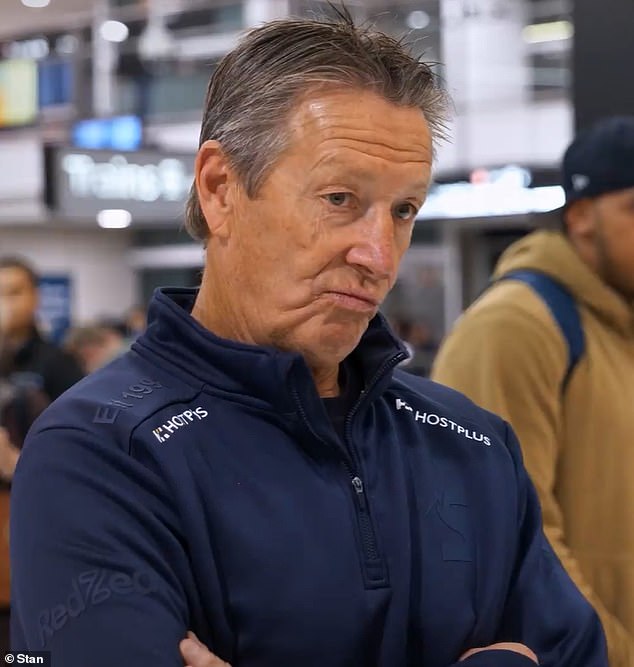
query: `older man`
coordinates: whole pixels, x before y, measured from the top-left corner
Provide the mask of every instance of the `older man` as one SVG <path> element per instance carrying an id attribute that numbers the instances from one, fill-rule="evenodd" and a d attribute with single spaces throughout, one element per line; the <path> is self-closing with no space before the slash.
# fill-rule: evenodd
<path id="1" fill-rule="evenodd" d="M 398 42 L 342 19 L 335 22 L 284 20 L 255 29 L 219 65 L 209 87 L 188 222 L 191 233 L 206 244 L 207 264 L 201 290 L 159 289 L 150 308 L 148 329 L 126 356 L 88 378 L 47 411 L 30 436 L 16 473 L 12 533 L 15 648 L 47 649 L 63 667 L 165 666 L 230 664 L 241 667 L 448 666 L 462 660 L 466 666 L 606 666 L 604 639 L 596 615 L 568 578 L 543 537 L 538 505 L 509 426 L 456 393 L 395 370 L 406 354 L 376 311 L 394 282 L 430 179 L 432 140 L 443 125 L 444 100 L 428 67 L 409 56 Z M 189 629 L 200 639 L 184 639 Z"/>

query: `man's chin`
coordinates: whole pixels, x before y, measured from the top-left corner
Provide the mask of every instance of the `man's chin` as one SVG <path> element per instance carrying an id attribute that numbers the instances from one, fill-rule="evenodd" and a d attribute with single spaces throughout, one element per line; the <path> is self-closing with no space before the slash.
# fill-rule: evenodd
<path id="1" fill-rule="evenodd" d="M 318 350 L 339 361 L 345 359 L 358 345 L 369 324 L 369 319 L 365 319 L 361 322 L 357 317 L 355 321 L 327 322 L 322 324 L 318 335 L 315 340 L 314 347 Z"/>
<path id="2" fill-rule="evenodd" d="M 340 313 L 335 313 L 331 311 L 325 316 L 318 316 L 306 321 L 289 335 L 279 336 L 272 341 L 274 346 L 284 350 L 297 352 L 303 355 L 312 366 L 319 359 L 319 365 L 331 365 L 340 363 L 345 358 L 357 347 L 371 320 L 371 316 L 361 317 L 357 314 L 344 316 Z"/>

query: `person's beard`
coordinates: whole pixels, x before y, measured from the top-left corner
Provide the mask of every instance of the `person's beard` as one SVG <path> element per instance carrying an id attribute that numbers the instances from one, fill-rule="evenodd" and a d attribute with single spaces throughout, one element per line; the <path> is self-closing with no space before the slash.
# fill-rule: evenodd
<path id="1" fill-rule="evenodd" d="M 604 230 L 603 218 L 599 212 L 595 208 L 595 248 L 597 259 L 597 264 L 599 275 L 603 281 L 629 303 L 634 303 L 634 291 L 631 285 L 628 285 L 619 273 L 616 262 L 612 259 L 609 245 L 606 241 Z"/>

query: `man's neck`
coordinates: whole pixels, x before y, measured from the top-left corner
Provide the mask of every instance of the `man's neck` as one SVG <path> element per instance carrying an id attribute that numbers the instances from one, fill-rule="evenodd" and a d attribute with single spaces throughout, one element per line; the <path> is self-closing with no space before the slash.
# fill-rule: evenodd
<path id="1" fill-rule="evenodd" d="M 318 393 L 321 398 L 332 398 L 338 396 L 340 393 L 339 376 L 339 366 L 338 363 L 335 367 L 321 368 L 310 368 Z"/>
<path id="2" fill-rule="evenodd" d="M 233 309 L 230 301 L 225 301 L 220 294 L 211 292 L 210 286 L 203 281 L 192 309 L 191 314 L 203 327 L 219 337 L 248 344 L 256 344 L 248 330 L 248 322 L 240 323 L 239 319 Z"/>
<path id="3" fill-rule="evenodd" d="M 254 345 L 261 344 L 255 340 L 248 330 L 248 322 L 240 323 L 240 318 L 233 312 L 229 303 L 225 304 L 222 299 L 217 298 L 217 293 L 213 298 L 209 291 L 210 287 L 203 282 L 192 310 L 191 315 L 205 328 L 219 337 Z M 319 395 L 323 398 L 335 397 L 340 394 L 339 379 L 339 363 L 323 366 L 307 361 Z"/>

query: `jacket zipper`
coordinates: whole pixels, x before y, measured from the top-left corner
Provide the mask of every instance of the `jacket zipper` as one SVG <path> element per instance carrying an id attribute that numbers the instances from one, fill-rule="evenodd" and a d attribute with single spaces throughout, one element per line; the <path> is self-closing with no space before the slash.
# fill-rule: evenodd
<path id="1" fill-rule="evenodd" d="M 368 390 L 363 391 L 346 418 L 345 427 L 345 444 L 348 457 L 342 456 L 342 464 L 346 471 L 353 489 L 359 529 L 361 538 L 364 561 L 379 561 L 380 557 L 376 537 L 371 519 L 367 497 L 362 479 L 357 471 L 360 467 L 352 441 L 352 421 L 356 413 L 367 397 L 371 389 L 383 375 L 407 357 L 406 353 L 399 353 L 382 364 L 370 381 L 367 385 Z M 330 446 L 313 431 L 297 391 L 294 387 L 292 391 L 301 416 L 308 428 L 315 438 L 327 446 Z"/>
<path id="2" fill-rule="evenodd" d="M 358 511 L 358 519 L 363 551 L 365 559 L 375 561 L 380 559 L 376 535 L 372 523 L 367 496 L 362 479 L 356 471 L 361 469 L 352 440 L 352 422 L 360 407 L 366 399 L 370 389 L 374 386 L 383 375 L 407 357 L 404 353 L 399 353 L 382 364 L 368 384 L 368 390 L 363 392 L 347 416 L 345 424 L 345 431 L 346 447 L 354 463 L 354 468 L 344 461 L 344 466 L 348 473 L 355 495 Z"/>
<path id="3" fill-rule="evenodd" d="M 380 559 L 379 550 L 370 512 L 367 495 L 364 488 L 363 480 L 346 461 L 344 464 L 347 470 L 354 491 L 358 509 L 359 529 L 365 559 L 375 561 Z M 384 362 L 368 383 L 368 391 L 362 391 L 359 399 L 353 406 L 346 418 L 345 429 L 346 447 L 357 469 L 362 469 L 358 461 L 352 440 L 352 420 L 367 397 L 369 392 L 383 375 L 402 361 L 408 357 L 402 352 Z"/>
<path id="4" fill-rule="evenodd" d="M 346 467 L 351 478 L 351 483 L 355 492 L 358 514 L 359 527 L 363 551 L 365 559 L 375 561 L 379 559 L 379 555 L 376 538 L 372 525 L 366 496 L 362 479 L 358 476 L 346 465 Z"/>

